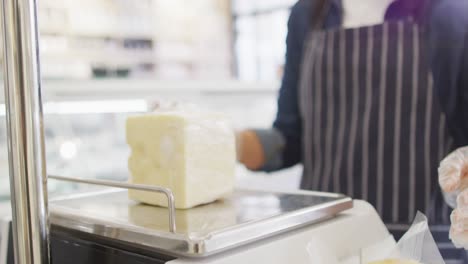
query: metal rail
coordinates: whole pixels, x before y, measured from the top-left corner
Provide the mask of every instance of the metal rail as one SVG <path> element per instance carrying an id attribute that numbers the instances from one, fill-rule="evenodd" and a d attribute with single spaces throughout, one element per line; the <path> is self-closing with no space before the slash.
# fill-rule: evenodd
<path id="1" fill-rule="evenodd" d="M 87 179 L 71 177 L 66 177 L 53 175 L 49 175 L 48 178 L 56 180 L 87 184 L 103 186 L 119 188 L 126 189 L 130 189 L 142 191 L 155 192 L 164 194 L 168 198 L 169 221 L 169 231 L 175 234 L 176 230 L 176 223 L 175 202 L 173 193 L 170 189 L 156 186 L 152 186 L 112 181 L 101 180 L 91 179 Z"/>
<path id="2" fill-rule="evenodd" d="M 47 186 L 41 94 L 40 71 L 36 0 L 0 0 L 2 16 L 3 45 L 4 49 L 4 75 L 7 129 L 9 160 L 11 197 L 13 217 L 13 232 L 15 263 L 22 264 L 48 264 L 50 260 L 48 233 Z"/>

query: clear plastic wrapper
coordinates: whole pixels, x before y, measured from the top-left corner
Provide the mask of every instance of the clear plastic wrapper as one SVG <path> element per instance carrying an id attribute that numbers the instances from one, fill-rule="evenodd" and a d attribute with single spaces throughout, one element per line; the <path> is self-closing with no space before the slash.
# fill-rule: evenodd
<path id="1" fill-rule="evenodd" d="M 399 259 L 416 261 L 423 264 L 443 264 L 445 263 L 442 257 L 435 241 L 430 231 L 427 219 L 425 215 L 419 212 L 418 212 L 411 227 L 399 241 L 394 251 L 387 259 Z"/>

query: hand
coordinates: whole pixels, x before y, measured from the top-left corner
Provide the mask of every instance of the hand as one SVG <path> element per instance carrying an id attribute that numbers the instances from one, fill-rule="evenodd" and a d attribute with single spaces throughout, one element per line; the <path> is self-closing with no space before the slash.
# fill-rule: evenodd
<path id="1" fill-rule="evenodd" d="M 257 135 L 252 131 L 247 130 L 241 131 L 236 133 L 236 142 L 237 160 L 251 170 L 257 170 L 261 168 L 264 164 L 265 160 L 263 149 L 261 145 L 260 140 Z"/>

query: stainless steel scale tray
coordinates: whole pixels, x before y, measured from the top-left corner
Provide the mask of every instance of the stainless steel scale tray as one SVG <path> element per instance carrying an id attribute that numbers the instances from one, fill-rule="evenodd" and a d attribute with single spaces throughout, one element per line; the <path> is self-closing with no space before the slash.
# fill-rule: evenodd
<path id="1" fill-rule="evenodd" d="M 228 199 L 188 210 L 176 210 L 176 233 L 169 232 L 168 213 L 167 208 L 156 207 L 137 203 L 128 199 L 126 191 L 112 189 L 98 193 L 75 196 L 54 201 L 50 203 L 50 220 L 52 224 L 70 229 L 92 234 L 175 256 L 202 257 L 217 253 L 313 223 L 331 218 L 342 211 L 352 208 L 352 199 L 341 195 L 312 192 L 280 193 L 238 190 Z"/>

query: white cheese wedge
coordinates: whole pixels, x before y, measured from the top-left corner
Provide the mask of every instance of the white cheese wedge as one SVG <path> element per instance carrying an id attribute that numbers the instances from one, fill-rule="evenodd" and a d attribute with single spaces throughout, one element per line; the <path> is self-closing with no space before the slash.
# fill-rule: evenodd
<path id="1" fill-rule="evenodd" d="M 226 119 L 220 115 L 198 111 L 172 110 L 131 117 L 127 121 L 126 125 L 127 141 L 131 149 L 131 154 L 128 162 L 132 183 L 159 186 L 170 188 L 175 195 L 176 208 L 185 209 L 208 203 L 227 196 L 233 191 L 235 176 L 235 136 Z M 163 194 L 129 190 L 129 198 L 152 205 L 167 206 L 167 200 Z"/>

